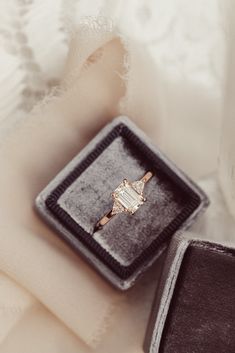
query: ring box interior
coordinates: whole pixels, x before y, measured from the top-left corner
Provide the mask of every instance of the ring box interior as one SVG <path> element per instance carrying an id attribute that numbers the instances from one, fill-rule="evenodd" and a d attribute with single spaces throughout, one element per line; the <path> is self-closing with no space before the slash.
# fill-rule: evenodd
<path id="1" fill-rule="evenodd" d="M 181 239 L 176 237 L 169 248 L 153 307 L 146 336 L 144 348 L 146 353 L 187 353 L 191 352 L 204 353 L 235 353 L 235 347 L 235 265 L 235 249 L 208 242 L 196 240 Z"/>
<path id="2" fill-rule="evenodd" d="M 208 199 L 201 189 L 182 172 L 157 149 L 143 132 L 126 117 L 119 117 L 102 129 L 98 134 L 44 189 L 36 199 L 36 207 L 40 214 L 74 250 L 80 254 L 87 260 L 110 282 L 118 288 L 124 290 L 132 286 L 140 275 L 156 260 L 166 247 L 175 232 L 187 228 L 208 204 Z M 95 226 L 102 217 L 112 209 L 113 202 L 111 194 L 125 178 L 131 181 L 136 181 L 142 178 L 148 170 L 155 174 L 145 185 L 144 194 L 147 200 L 133 215 L 123 213 L 115 215 L 102 229 L 95 231 Z"/>

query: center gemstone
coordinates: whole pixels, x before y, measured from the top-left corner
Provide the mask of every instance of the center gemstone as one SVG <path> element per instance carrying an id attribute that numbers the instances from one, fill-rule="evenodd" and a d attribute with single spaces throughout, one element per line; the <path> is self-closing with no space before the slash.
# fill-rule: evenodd
<path id="1" fill-rule="evenodd" d="M 124 180 L 116 189 L 114 192 L 115 198 L 115 200 L 121 204 L 127 211 L 133 214 L 137 211 L 139 207 L 143 204 L 144 200 L 143 201 L 143 196 L 140 194 L 133 188 L 131 183 L 126 180 Z"/>

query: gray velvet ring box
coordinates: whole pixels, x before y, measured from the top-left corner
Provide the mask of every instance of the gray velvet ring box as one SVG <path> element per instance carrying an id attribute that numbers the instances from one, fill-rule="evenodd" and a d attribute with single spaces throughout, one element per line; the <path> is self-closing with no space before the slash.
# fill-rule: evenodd
<path id="1" fill-rule="evenodd" d="M 36 199 L 36 208 L 43 217 L 73 249 L 81 255 L 110 282 L 118 288 L 124 290 L 132 286 L 140 275 L 155 261 L 167 246 L 169 241 L 175 232 L 189 227 L 196 217 L 208 204 L 208 200 L 205 194 L 186 176 L 155 147 L 145 134 L 126 117 L 119 117 L 102 129 L 94 139 L 49 183 Z M 94 231 L 97 221 L 112 208 L 112 201 L 111 194 L 124 178 L 133 181 L 138 180 L 149 170 L 155 174 L 146 185 L 144 193 L 147 200 L 133 215 L 124 213 L 116 215 L 111 221 L 100 230 Z"/>
<path id="2" fill-rule="evenodd" d="M 235 249 L 212 243 L 199 240 L 190 240 L 183 237 L 174 237 L 169 248 L 153 307 L 147 331 L 144 349 L 146 353 L 222 353 L 235 353 L 235 347 Z"/>

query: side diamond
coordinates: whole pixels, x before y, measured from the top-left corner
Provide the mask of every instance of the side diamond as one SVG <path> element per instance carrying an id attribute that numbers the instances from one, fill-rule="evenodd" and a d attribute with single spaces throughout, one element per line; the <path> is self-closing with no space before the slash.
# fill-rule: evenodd
<path id="1" fill-rule="evenodd" d="M 134 181 L 136 182 L 132 182 L 132 186 L 138 193 L 142 195 L 143 193 L 144 187 L 145 185 L 143 181 Z"/>
<path id="2" fill-rule="evenodd" d="M 112 210 L 112 214 L 117 214 L 125 211 L 124 207 L 118 202 L 116 201 L 115 200 L 113 206 Z"/>

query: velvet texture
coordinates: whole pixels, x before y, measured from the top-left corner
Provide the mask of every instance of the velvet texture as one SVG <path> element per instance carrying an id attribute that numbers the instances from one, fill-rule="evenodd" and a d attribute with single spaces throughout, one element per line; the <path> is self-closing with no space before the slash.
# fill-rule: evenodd
<path id="1" fill-rule="evenodd" d="M 127 287 L 131 285 L 134 277 L 141 273 L 162 251 L 170 238 L 178 229 L 188 225 L 207 202 L 205 195 L 187 178 L 151 144 L 146 136 L 128 119 L 123 117 L 117 119 L 100 132 L 96 137 L 49 185 L 41 194 L 37 200 L 37 205 L 41 213 L 64 235 L 69 238 L 70 244 L 84 254 L 92 264 L 114 284 L 124 280 Z M 112 201 L 111 194 L 125 177 L 131 181 L 139 180 L 149 169 L 154 173 L 153 177 L 145 186 L 144 194 L 147 200 L 132 216 L 123 213 L 116 216 L 99 231 L 94 231 L 97 221 L 112 208 Z M 79 240 L 82 246 L 77 245 Z"/>
<path id="2" fill-rule="evenodd" d="M 235 331 L 234 327 L 235 317 L 235 311 L 234 307 L 235 299 L 235 249 L 231 249 L 218 245 L 201 241 L 194 241 L 189 244 L 183 258 L 171 301 L 166 319 L 159 349 L 155 352 L 164 353 L 173 353 L 177 352 L 184 353 L 194 352 L 201 353 L 235 353 Z"/>
<path id="3" fill-rule="evenodd" d="M 59 199 L 58 202 L 63 209 L 84 229 L 93 236 L 94 227 L 94 226 L 99 219 L 112 208 L 112 199 L 110 195 L 123 179 L 124 177 L 131 181 L 140 179 L 151 167 L 135 153 L 133 146 L 120 136 L 112 142 L 107 148 L 65 192 Z M 152 179 L 147 183 L 144 191 L 147 201 L 135 214 L 131 216 L 125 213 L 117 215 L 104 227 L 99 231 L 94 234 L 94 239 L 103 247 L 121 264 L 125 266 L 130 265 L 151 243 L 180 212 L 184 206 L 186 201 L 186 195 L 176 189 L 174 184 L 156 173 Z"/>

